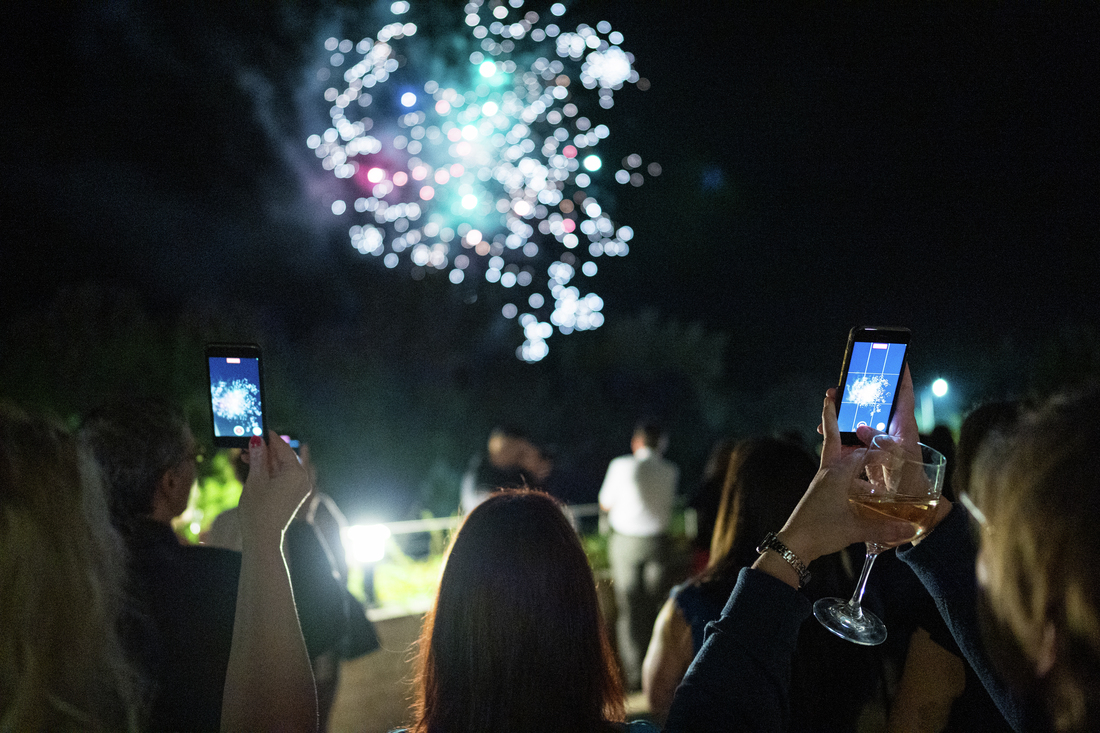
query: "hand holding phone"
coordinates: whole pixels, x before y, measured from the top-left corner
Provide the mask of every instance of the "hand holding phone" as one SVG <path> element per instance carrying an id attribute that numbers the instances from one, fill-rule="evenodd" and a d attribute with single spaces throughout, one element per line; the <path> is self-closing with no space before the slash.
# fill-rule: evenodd
<path id="1" fill-rule="evenodd" d="M 860 443 L 856 433 L 857 428 L 864 425 L 879 431 L 886 431 L 896 410 L 898 393 L 906 367 L 910 332 L 907 328 L 884 328 L 863 327 L 852 329 L 849 336 L 836 397 L 839 429 L 842 445 L 855 445 Z"/>
<path id="2" fill-rule="evenodd" d="M 247 449 L 252 436 L 266 437 L 265 407 L 262 374 L 261 353 L 259 347 L 253 344 L 209 344 L 205 350 L 211 400 L 211 411 L 214 447 L 233 447 Z"/>

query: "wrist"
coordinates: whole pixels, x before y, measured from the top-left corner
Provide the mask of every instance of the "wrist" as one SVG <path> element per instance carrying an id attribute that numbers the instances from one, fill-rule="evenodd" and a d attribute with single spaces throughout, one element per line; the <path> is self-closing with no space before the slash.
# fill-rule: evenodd
<path id="1" fill-rule="evenodd" d="M 795 589 L 799 589 L 809 583 L 811 576 L 806 564 L 779 536 L 769 533 L 762 541 L 756 550 L 762 555 L 759 568 L 792 585 Z M 784 571 L 779 574 L 768 568 L 780 569 L 771 559 L 763 559 L 769 556 L 773 556 L 777 558 L 788 567 L 790 572 Z"/>
<path id="2" fill-rule="evenodd" d="M 812 562 L 820 557 L 822 553 L 817 550 L 813 535 L 785 527 L 776 533 L 777 538 L 807 566 Z"/>

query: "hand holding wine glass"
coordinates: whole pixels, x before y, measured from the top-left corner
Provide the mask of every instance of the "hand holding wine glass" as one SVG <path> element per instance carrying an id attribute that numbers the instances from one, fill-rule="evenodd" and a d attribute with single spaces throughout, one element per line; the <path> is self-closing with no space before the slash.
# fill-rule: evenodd
<path id="1" fill-rule="evenodd" d="M 947 459 L 941 453 L 910 438 L 895 437 L 888 434 L 879 434 L 872 437 L 870 449 L 865 452 L 864 477 L 854 480 L 850 487 L 848 500 L 857 516 L 872 522 L 889 522 L 896 527 L 900 523 L 907 529 L 895 539 L 866 542 L 867 553 L 860 579 L 850 600 L 832 598 L 819 600 L 814 606 L 814 616 L 829 630 L 845 639 L 864 645 L 877 645 L 886 640 L 887 632 L 882 620 L 861 608 L 861 601 L 874 560 L 884 550 L 918 539 L 935 524 Z"/>

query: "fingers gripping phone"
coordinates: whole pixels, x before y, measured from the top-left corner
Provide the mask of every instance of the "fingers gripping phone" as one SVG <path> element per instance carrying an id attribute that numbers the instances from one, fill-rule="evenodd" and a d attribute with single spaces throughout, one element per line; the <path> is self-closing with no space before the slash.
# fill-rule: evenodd
<path id="1" fill-rule="evenodd" d="M 855 431 L 862 424 L 882 431 L 887 430 L 894 412 L 901 379 L 905 367 L 910 337 L 910 329 L 890 327 L 856 327 L 850 332 L 842 367 L 837 398 L 838 422 L 843 445 L 860 444 Z"/>
<path id="2" fill-rule="evenodd" d="M 223 448 L 227 447 L 248 448 L 250 439 L 254 436 L 266 437 L 265 405 L 262 374 L 261 352 L 258 346 L 253 344 L 208 344 L 205 349 L 210 392 L 213 439 L 215 447 Z"/>

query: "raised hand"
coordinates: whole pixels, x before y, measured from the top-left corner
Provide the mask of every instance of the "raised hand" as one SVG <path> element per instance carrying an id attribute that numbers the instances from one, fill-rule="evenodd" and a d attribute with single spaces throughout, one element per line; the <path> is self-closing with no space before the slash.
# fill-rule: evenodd
<path id="1" fill-rule="evenodd" d="M 250 468 L 240 499 L 240 515 L 242 542 L 277 539 L 281 542 L 282 534 L 292 518 L 311 490 L 311 482 L 307 470 L 301 463 L 292 448 L 273 431 L 269 431 L 267 445 L 258 436 L 252 439 L 248 452 Z"/>
<path id="2" fill-rule="evenodd" d="M 858 517 L 849 507 L 848 496 L 859 481 L 865 459 L 866 448 L 845 448 L 841 444 L 835 404 L 835 389 L 827 391 L 822 410 L 823 444 L 820 467 L 810 486 L 779 534 L 780 538 L 807 565 L 818 557 L 838 551 L 856 542 L 874 542 L 893 543 L 910 531 L 904 522 L 871 521 Z"/>

